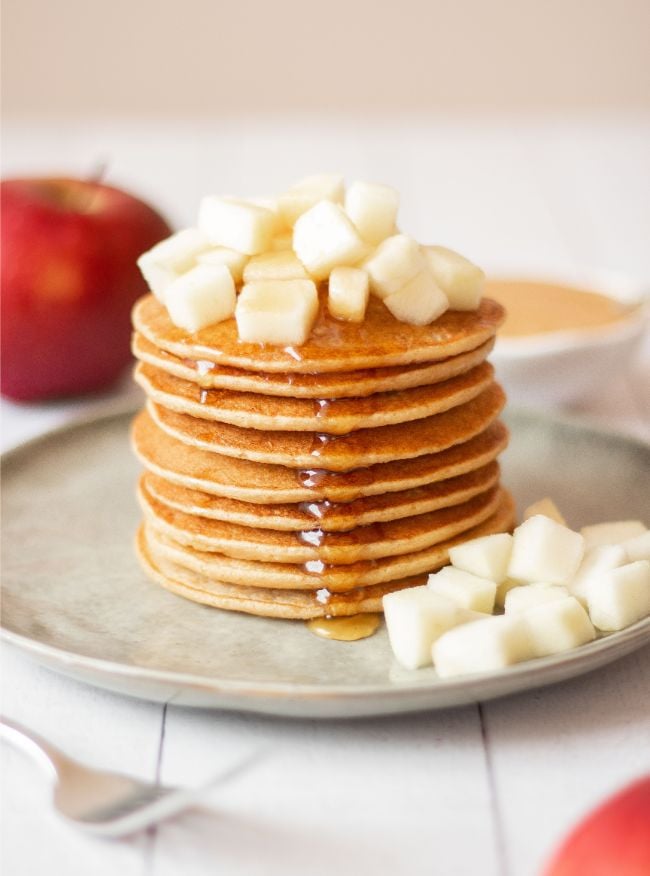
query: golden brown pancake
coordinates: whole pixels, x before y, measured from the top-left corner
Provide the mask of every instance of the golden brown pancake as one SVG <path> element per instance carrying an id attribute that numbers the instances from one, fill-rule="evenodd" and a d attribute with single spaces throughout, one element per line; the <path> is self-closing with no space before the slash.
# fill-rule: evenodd
<path id="1" fill-rule="evenodd" d="M 484 430 L 499 414 L 505 401 L 504 393 L 497 384 L 492 384 L 475 398 L 450 410 L 411 422 L 360 430 L 338 437 L 320 433 L 255 430 L 205 420 L 172 411 L 150 402 L 147 408 L 160 429 L 190 446 L 227 456 L 301 469 L 317 468 L 332 471 L 343 471 L 438 452 L 465 441 Z"/>
<path id="2" fill-rule="evenodd" d="M 464 374 L 439 383 L 398 392 L 380 393 L 360 398 L 326 399 L 296 399 L 236 392 L 229 390 L 207 390 L 148 365 L 140 363 L 135 370 L 135 379 L 152 401 L 167 409 L 202 419 L 230 424 L 242 428 L 266 431 L 314 432 L 342 435 L 362 429 L 369 429 L 421 419 L 453 408 L 472 400 L 493 382 L 494 368 L 485 361 Z"/>
<path id="3" fill-rule="evenodd" d="M 499 477 L 499 465 L 493 461 L 473 471 L 406 491 L 387 493 L 343 503 L 320 501 L 269 505 L 248 503 L 212 495 L 175 484 L 150 473 L 144 475 L 145 490 L 159 502 L 186 514 L 229 522 L 247 526 L 286 531 L 299 531 L 319 528 L 327 532 L 344 531 L 358 526 L 388 521 L 436 510 L 464 502 L 495 485 Z"/>
<path id="4" fill-rule="evenodd" d="M 159 566 L 154 562 L 149 552 L 143 529 L 140 528 L 136 542 L 136 550 L 142 566 L 148 577 L 173 593 L 196 602 L 214 607 L 280 619 L 294 620 L 330 616 L 347 616 L 382 610 L 382 598 L 385 593 L 424 583 L 424 576 L 356 589 L 321 602 L 316 592 L 265 589 L 257 587 L 242 588 L 212 579 L 163 559 Z"/>
<path id="5" fill-rule="evenodd" d="M 319 596 L 325 600 L 329 595 L 348 592 L 357 588 L 389 583 L 433 571 L 447 563 L 449 548 L 463 541 L 493 533 L 511 530 L 514 525 L 514 504 L 508 492 L 504 490 L 498 507 L 494 514 L 482 523 L 450 539 L 415 553 L 337 566 L 328 566 L 319 561 L 312 561 L 308 564 L 246 561 L 211 552 L 201 551 L 182 545 L 146 524 L 144 530 L 148 551 L 157 565 L 166 560 L 215 581 L 236 585 L 243 588 L 256 587 L 284 590 L 328 591 Z"/>
<path id="6" fill-rule="evenodd" d="M 133 355 L 139 360 L 177 377 L 196 384 L 206 389 L 222 389 L 293 398 L 335 399 L 365 396 L 380 392 L 392 392 L 440 382 L 462 374 L 484 361 L 494 347 L 494 338 L 467 352 L 432 363 L 368 369 L 351 372 L 331 372 L 316 374 L 251 372 L 203 360 L 182 359 L 158 348 L 141 334 L 135 332 L 132 342 Z"/>
<path id="7" fill-rule="evenodd" d="M 406 460 L 398 460 L 343 472 L 331 472 L 321 469 L 296 470 L 280 465 L 251 462 L 191 447 L 175 439 L 156 427 L 144 410 L 134 420 L 132 432 L 133 446 L 137 456 L 148 470 L 170 482 L 219 496 L 252 503 L 282 504 L 326 500 L 337 502 L 351 501 L 360 497 L 410 489 L 473 470 L 495 458 L 506 447 L 508 434 L 504 424 L 497 422 L 493 423 L 471 439 L 447 449 Z"/>
<path id="8" fill-rule="evenodd" d="M 240 525 L 186 514 L 162 504 L 149 494 L 141 480 L 138 496 L 145 518 L 152 528 L 162 532 L 179 543 L 200 550 L 220 553 L 236 558 L 256 560 L 262 562 L 272 558 L 274 562 L 299 563 L 317 560 L 330 564 L 347 564 L 401 554 L 413 553 L 450 538 L 479 524 L 494 513 L 501 499 L 500 489 L 495 487 L 459 505 L 392 521 L 361 526 L 344 532 L 324 532 L 320 529 L 294 533 Z"/>
<path id="9" fill-rule="evenodd" d="M 235 320 L 229 319 L 191 334 L 173 325 L 164 306 L 151 294 L 136 303 L 133 313 L 134 328 L 157 347 L 181 358 L 205 360 L 252 371 L 296 373 L 316 373 L 343 371 L 437 361 L 474 349 L 494 336 L 505 316 L 503 307 L 490 299 L 483 299 L 477 311 L 448 311 L 431 324 L 424 326 L 413 326 L 396 320 L 378 298 L 371 296 L 364 321 L 360 323 L 351 323 L 331 317 L 322 297 L 319 315 L 307 341 L 299 347 L 282 348 L 239 341 Z"/>

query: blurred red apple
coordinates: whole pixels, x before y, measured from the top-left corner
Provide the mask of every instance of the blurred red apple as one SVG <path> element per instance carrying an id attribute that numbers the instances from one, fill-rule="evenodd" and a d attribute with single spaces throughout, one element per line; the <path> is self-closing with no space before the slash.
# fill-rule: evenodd
<path id="1" fill-rule="evenodd" d="M 575 828 L 561 846 L 544 872 L 544 876 L 650 876 L 650 775 L 627 787 L 600 806 Z"/>
<path id="2" fill-rule="evenodd" d="M 136 265 L 137 256 L 171 233 L 166 222 L 155 210 L 132 195 L 98 182 L 59 178 L 5 180 L 0 185 L 2 219 L 1 354 L 1 387 L 3 395 L 16 400 L 33 400 L 94 391 L 110 385 L 129 361 L 130 310 L 135 300 L 148 290 Z"/>

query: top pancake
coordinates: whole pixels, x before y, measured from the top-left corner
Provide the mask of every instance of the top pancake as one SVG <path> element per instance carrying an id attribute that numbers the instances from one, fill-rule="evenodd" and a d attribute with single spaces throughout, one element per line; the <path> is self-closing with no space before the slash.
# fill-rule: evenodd
<path id="1" fill-rule="evenodd" d="M 283 397 L 321 399 L 363 397 L 377 393 L 410 389 L 444 381 L 465 373 L 485 360 L 494 346 L 494 338 L 467 352 L 431 363 L 315 374 L 286 374 L 281 372 L 265 373 L 247 371 L 203 360 L 181 358 L 158 348 L 137 331 L 132 338 L 132 352 L 137 359 L 183 380 L 196 384 L 205 389 L 220 389 Z"/>
<path id="2" fill-rule="evenodd" d="M 492 338 L 504 319 L 505 311 L 497 302 L 484 298 L 476 311 L 448 311 L 430 325 L 414 326 L 396 320 L 378 298 L 371 296 L 364 321 L 358 324 L 332 318 L 322 298 L 319 314 L 308 340 L 300 346 L 286 348 L 241 342 L 238 337 L 235 320 L 231 318 L 191 334 L 173 325 L 164 306 L 149 294 L 136 303 L 133 312 L 133 323 L 136 330 L 157 347 L 182 358 L 205 360 L 252 371 L 298 373 L 335 372 L 437 361 L 474 349 Z"/>

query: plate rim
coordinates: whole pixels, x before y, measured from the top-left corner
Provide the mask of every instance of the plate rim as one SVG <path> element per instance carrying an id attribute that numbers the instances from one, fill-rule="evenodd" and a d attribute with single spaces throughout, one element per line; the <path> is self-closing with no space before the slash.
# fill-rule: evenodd
<path id="1" fill-rule="evenodd" d="M 378 697 L 411 696 L 418 693 L 444 691 L 450 694 L 461 693 L 481 683 L 487 684 L 543 674 L 548 670 L 572 667 L 580 669 L 580 664 L 587 663 L 583 671 L 589 671 L 593 656 L 607 654 L 611 651 L 644 644 L 645 636 L 650 645 L 650 615 L 625 629 L 602 635 L 592 642 L 558 654 L 526 661 L 497 671 L 468 674 L 451 679 L 432 679 L 429 675 L 420 681 L 416 680 L 418 670 L 413 670 L 413 681 L 378 683 L 358 685 L 321 685 L 292 682 L 258 682 L 223 679 L 145 667 L 139 667 L 80 654 L 50 645 L 9 630 L 3 624 L 0 630 L 0 639 L 31 656 L 49 658 L 48 663 L 128 679 L 187 687 L 227 695 L 236 694 L 246 698 L 252 695 L 288 699 L 298 695 L 304 700 L 338 699 L 374 699 Z"/>

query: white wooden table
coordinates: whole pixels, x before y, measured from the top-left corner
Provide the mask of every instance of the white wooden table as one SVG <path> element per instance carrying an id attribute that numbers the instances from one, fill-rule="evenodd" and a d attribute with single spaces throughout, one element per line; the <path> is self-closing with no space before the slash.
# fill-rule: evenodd
<path id="1" fill-rule="evenodd" d="M 3 872 L 15 876 L 48 872 L 54 876 L 239 874 L 422 873 L 533 876 L 572 822 L 604 796 L 650 768 L 650 647 L 597 673 L 530 694 L 448 712 L 346 723 L 299 722 L 185 709 L 122 698 L 55 675 L 6 648 L 3 655 L 3 712 L 39 731 L 87 762 L 170 783 L 194 783 L 261 747 L 265 756 L 251 771 L 207 799 L 205 808 L 129 841 L 109 843 L 80 836 L 50 814 L 47 783 L 30 763 L 3 747 Z M 580 266 L 617 269 L 650 279 L 650 118 L 631 118 L 472 123 L 410 119 L 318 122 L 302 119 L 176 126 L 100 122 L 62 128 L 13 123 L 5 132 L 5 174 L 64 170 L 84 174 L 99 160 L 109 159 L 109 178 L 153 198 L 180 224 L 191 221 L 199 196 L 207 190 L 258 193 L 279 189 L 298 174 L 329 168 L 393 183 L 404 193 L 403 225 L 417 236 L 455 245 L 484 264 L 559 269 Z M 628 374 L 573 410 L 622 431 L 650 439 L 650 343 Z M 133 390 L 124 383 L 105 398 L 27 407 L 3 403 L 3 442 L 5 447 Z"/>

